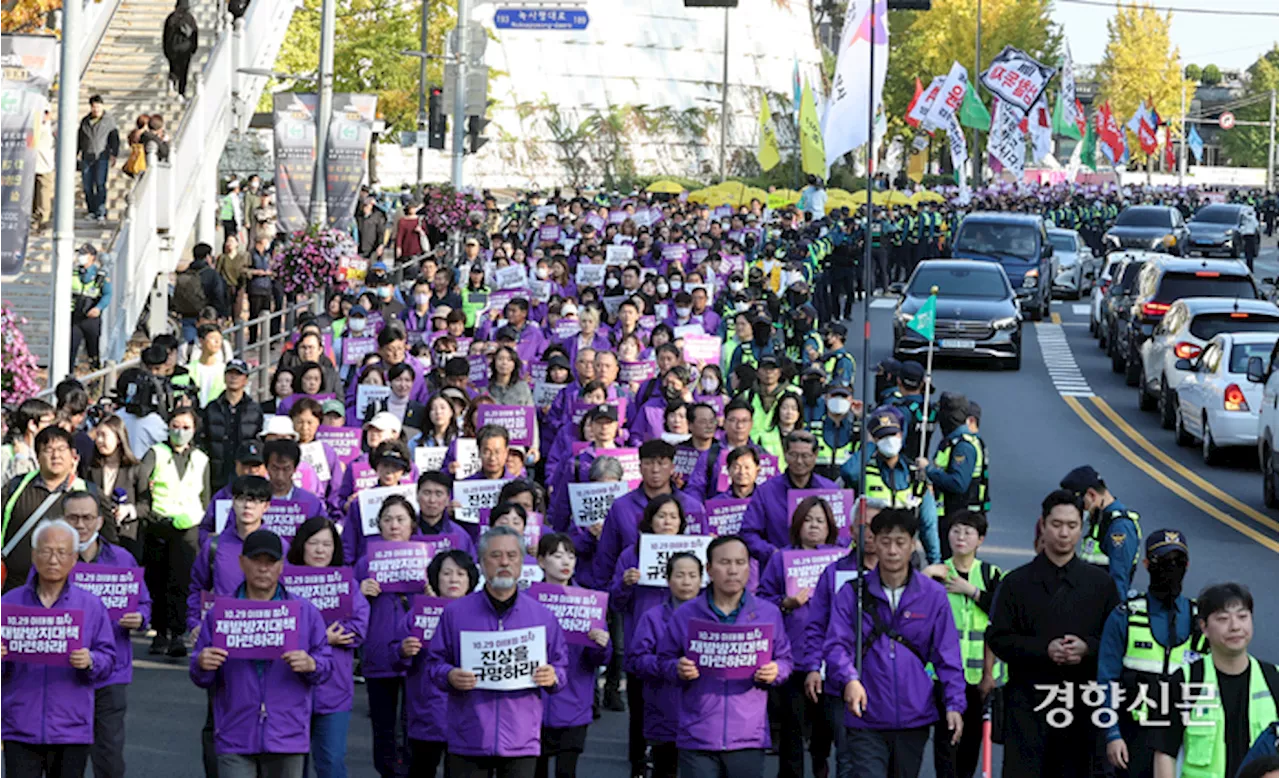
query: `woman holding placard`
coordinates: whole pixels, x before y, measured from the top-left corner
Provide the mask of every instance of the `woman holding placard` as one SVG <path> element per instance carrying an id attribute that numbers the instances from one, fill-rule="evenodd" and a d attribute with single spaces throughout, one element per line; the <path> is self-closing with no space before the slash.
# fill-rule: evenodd
<path id="1" fill-rule="evenodd" d="M 810 615 L 809 600 L 814 586 L 790 584 L 789 563 L 798 564 L 805 557 L 819 572 L 846 552 L 836 545 L 838 532 L 832 509 L 824 498 L 813 496 L 804 499 L 793 514 L 790 531 L 790 543 L 773 554 L 761 575 L 758 596 L 773 603 L 782 611 L 788 638 L 793 646 L 801 647 Z M 806 718 L 811 726 L 810 751 L 815 769 L 824 764 L 831 745 L 832 736 L 821 704 L 805 698 L 805 674 L 795 672 L 784 686 L 770 691 L 775 697 L 775 710 L 780 715 L 781 742 L 779 746 L 779 778 L 802 778 L 804 771 L 803 731 Z M 791 552 L 812 552 L 824 550 L 831 552 L 829 558 Z"/>
<path id="2" fill-rule="evenodd" d="M 657 645 L 678 607 L 697 596 L 702 587 L 704 566 L 697 556 L 688 552 L 678 552 L 668 559 L 666 569 L 668 596 L 660 608 L 652 608 L 637 619 L 634 632 L 628 635 L 626 667 L 629 676 L 643 681 L 643 735 L 649 743 L 653 766 L 652 778 L 676 778 L 678 758 L 675 742 L 678 717 L 680 687 L 665 678 L 657 660 Z"/>
<path id="3" fill-rule="evenodd" d="M 411 476 L 412 466 L 407 446 L 398 439 L 381 441 L 369 456 L 369 464 L 373 467 L 376 480 L 365 488 L 377 488 L 401 485 L 406 477 Z M 344 515 L 342 541 L 345 558 L 358 559 L 364 556 L 366 545 L 364 523 L 366 514 L 362 512 L 361 501 L 355 498 L 350 503 Z"/>
<path id="4" fill-rule="evenodd" d="M 370 620 L 370 605 L 363 596 L 350 597 L 351 613 L 344 618 L 335 619 L 327 625 L 326 635 L 331 651 L 334 670 L 327 681 L 314 689 L 311 723 L 311 760 L 314 766 L 316 778 L 345 778 L 347 773 L 345 763 L 347 736 L 354 696 L 353 664 L 355 650 L 363 644 Z M 334 523 L 325 517 L 312 517 L 300 526 L 287 553 L 288 565 L 316 568 L 340 568 L 344 562 L 339 534 Z"/>
<path id="5" fill-rule="evenodd" d="M 409 775 L 433 778 L 445 755 L 445 737 L 448 695 L 433 682 L 425 671 L 424 637 L 428 644 L 432 635 L 424 632 L 423 638 L 417 637 L 411 613 L 402 623 L 398 665 L 406 671 L 406 688 L 407 728 L 411 758 Z M 472 592 L 479 582 L 479 571 L 469 554 L 458 549 L 436 554 L 427 569 L 428 585 L 436 597 L 446 601 L 455 600 Z"/>

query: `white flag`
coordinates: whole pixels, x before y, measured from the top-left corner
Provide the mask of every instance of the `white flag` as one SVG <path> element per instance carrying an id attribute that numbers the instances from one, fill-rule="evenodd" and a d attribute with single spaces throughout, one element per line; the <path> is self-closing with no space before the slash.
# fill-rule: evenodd
<path id="1" fill-rule="evenodd" d="M 1073 66 L 1069 43 L 1064 40 L 1064 57 L 1060 71 L 1061 87 L 1062 118 L 1065 124 L 1075 128 L 1080 122 L 1082 118 L 1077 110 L 1076 91 L 1074 80 Z"/>
<path id="2" fill-rule="evenodd" d="M 1032 144 L 1032 160 L 1037 163 L 1052 153 L 1052 130 L 1050 113 L 1043 94 L 1040 99 L 1027 115 L 1028 125 L 1028 131 Z"/>
<path id="3" fill-rule="evenodd" d="M 827 170 L 846 153 L 868 143 L 869 112 L 881 110 L 883 86 L 889 57 L 887 0 L 851 0 L 848 6 L 838 48 L 838 56 L 832 90 L 822 123 Z M 870 46 L 875 46 L 874 72 L 868 84 L 867 67 L 871 58 Z"/>
<path id="4" fill-rule="evenodd" d="M 957 117 L 953 115 L 947 129 L 950 151 L 953 167 L 957 170 L 963 170 L 969 159 L 966 141 L 963 130 Z"/>
<path id="5" fill-rule="evenodd" d="M 936 98 L 926 114 L 921 127 L 929 131 L 938 128 L 947 128 L 949 133 L 952 118 L 956 116 L 963 102 L 967 89 L 967 69 L 958 62 L 954 62 Z"/>
<path id="6" fill-rule="evenodd" d="M 907 118 L 918 123 L 922 123 L 937 97 L 946 79 L 946 76 L 935 76 L 929 85 L 922 93 L 920 98 L 908 113 Z"/>
<path id="7" fill-rule="evenodd" d="M 1025 136 L 1019 127 L 1022 117 L 1017 109 L 997 97 L 992 108 L 992 121 L 988 138 L 988 153 L 994 169 L 998 165 L 1000 170 L 1009 171 L 1018 181 L 1022 180 L 1026 153 Z"/>

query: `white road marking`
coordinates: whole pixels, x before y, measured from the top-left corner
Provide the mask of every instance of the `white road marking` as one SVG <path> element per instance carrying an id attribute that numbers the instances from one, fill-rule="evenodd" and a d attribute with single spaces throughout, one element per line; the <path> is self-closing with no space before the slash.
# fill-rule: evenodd
<path id="1" fill-rule="evenodd" d="M 1075 315 L 1080 315 L 1087 316 L 1091 314 L 1092 306 L 1086 303 L 1084 304 L 1072 304 L 1072 313 Z"/>
<path id="2" fill-rule="evenodd" d="M 895 308 L 898 303 L 898 298 L 894 297 L 879 297 L 873 299 L 869 306 L 873 309 L 888 309 Z"/>
<path id="3" fill-rule="evenodd" d="M 1065 336 L 1063 325 L 1045 322 L 1035 324 L 1038 343 L 1049 375 L 1060 396 L 1089 397 L 1094 395 L 1087 381 L 1080 370 Z"/>

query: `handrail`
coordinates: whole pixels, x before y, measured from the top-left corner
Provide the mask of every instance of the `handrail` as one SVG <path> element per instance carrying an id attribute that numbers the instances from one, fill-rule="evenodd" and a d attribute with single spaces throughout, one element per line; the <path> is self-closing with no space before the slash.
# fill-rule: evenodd
<path id="1" fill-rule="evenodd" d="M 87 74 L 93 58 L 122 0 L 85 0 L 81 19 L 86 28 L 80 47 L 81 78 Z"/>

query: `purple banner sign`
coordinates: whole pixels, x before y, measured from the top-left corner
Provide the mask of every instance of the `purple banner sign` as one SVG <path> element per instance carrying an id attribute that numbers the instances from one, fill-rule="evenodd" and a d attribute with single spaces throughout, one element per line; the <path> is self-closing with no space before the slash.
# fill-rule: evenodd
<path id="1" fill-rule="evenodd" d="M 358 590 L 351 567 L 314 567 L 285 565 L 280 582 L 291 594 L 308 600 L 320 611 L 327 625 L 351 616 L 353 609 L 352 600 Z"/>
<path id="2" fill-rule="evenodd" d="M 847 543 L 851 539 L 850 530 L 851 523 L 850 519 L 855 503 L 854 491 L 847 489 L 807 489 L 805 490 L 787 490 L 788 517 L 792 517 L 802 501 L 809 497 L 819 497 L 826 501 L 831 508 L 839 533 L 838 543 Z"/>
<path id="3" fill-rule="evenodd" d="M 699 534 L 718 536 L 734 534 L 738 534 L 747 506 L 751 503 L 750 499 L 740 499 L 721 498 L 708 500 L 704 505 L 705 513 L 702 530 Z"/>
<path id="4" fill-rule="evenodd" d="M 793 597 L 802 589 L 812 590 L 823 571 L 830 564 L 845 556 L 849 552 L 842 548 L 830 548 L 828 549 L 802 550 L 783 550 L 782 555 L 786 596 Z"/>
<path id="5" fill-rule="evenodd" d="M 535 408 L 530 406 L 482 405 L 478 408 L 476 421 L 477 429 L 489 424 L 495 424 L 508 430 L 510 445 L 527 447 L 533 444 L 535 425 Z"/>
<path id="6" fill-rule="evenodd" d="M 361 455 L 361 427 L 332 427 L 320 426 L 315 433 L 315 440 L 327 443 L 334 451 L 340 461 L 346 466 Z"/>
<path id="7" fill-rule="evenodd" d="M 657 365 L 655 359 L 648 359 L 634 362 L 619 362 L 618 382 L 625 383 L 640 382 L 654 377 L 657 373 Z"/>
<path id="8" fill-rule="evenodd" d="M 377 351 L 377 337 L 365 336 L 359 337 L 349 336 L 342 340 L 342 364 L 352 366 L 359 365 L 361 361 L 366 355 Z"/>
<path id="9" fill-rule="evenodd" d="M 116 622 L 126 614 L 137 612 L 144 578 L 142 567 L 118 567 L 78 564 L 73 569 L 70 577 L 72 583 L 91 592 L 100 598 L 107 610 L 112 622 Z"/>
<path id="10" fill-rule="evenodd" d="M 372 540 L 368 542 L 368 574 L 376 581 L 384 592 L 409 593 L 420 593 L 425 589 L 427 567 L 431 559 L 432 549 L 428 543 L 417 541 L 394 541 Z"/>
<path id="11" fill-rule="evenodd" d="M 606 615 L 608 595 L 603 592 L 575 587 L 539 582 L 529 584 L 528 593 L 545 606 L 555 615 L 564 634 L 567 643 L 587 646 L 598 645 L 586 635 L 593 629 L 607 630 Z"/>
<path id="12" fill-rule="evenodd" d="M 211 610 L 212 629 L 211 638 L 213 647 L 226 650 L 231 658 L 246 659 L 274 660 L 300 647 L 299 622 L 302 602 L 295 600 L 256 601 L 245 599 L 218 597 Z"/>
<path id="13" fill-rule="evenodd" d="M 686 654 L 698 667 L 700 676 L 723 679 L 748 679 L 753 677 L 757 669 L 772 660 L 773 624 L 724 624 L 696 619 L 689 622 Z"/>
<path id="14" fill-rule="evenodd" d="M 424 595 L 416 595 L 411 599 L 410 612 L 410 636 L 418 638 L 423 644 L 423 650 L 432 639 L 438 626 L 440 618 L 446 605 L 451 601 L 445 598 L 435 597 Z"/>
<path id="15" fill-rule="evenodd" d="M 309 518 L 302 503 L 291 500 L 277 500 L 273 499 L 263 515 L 262 527 L 270 530 L 286 540 L 292 539 L 296 534 L 298 528 Z"/>
<path id="16" fill-rule="evenodd" d="M 0 615 L 0 638 L 6 650 L 5 661 L 61 666 L 68 666 L 68 655 L 84 646 L 83 626 L 84 622 L 84 612 L 78 609 L 48 608 L 5 604 Z"/>

